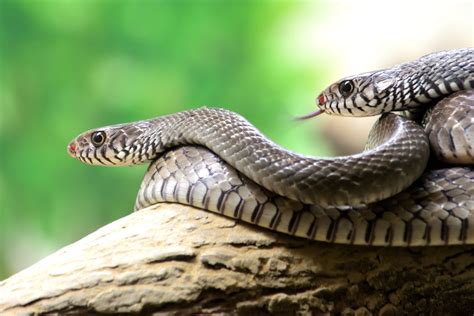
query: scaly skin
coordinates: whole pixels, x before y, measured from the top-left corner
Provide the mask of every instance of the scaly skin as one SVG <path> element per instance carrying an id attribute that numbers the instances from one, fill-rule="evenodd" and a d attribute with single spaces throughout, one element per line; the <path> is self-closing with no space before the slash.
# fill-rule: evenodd
<path id="1" fill-rule="evenodd" d="M 241 116 L 226 110 L 202 108 L 142 121 L 105 127 L 88 131 L 80 135 L 69 144 L 69 153 L 76 158 L 91 165 L 130 165 L 152 161 L 137 198 L 136 209 L 160 202 L 179 202 L 203 208 L 271 229 L 311 239 L 349 244 L 406 246 L 474 243 L 474 211 L 473 132 L 474 94 L 471 90 L 454 94 L 457 90 L 474 88 L 473 49 L 465 49 L 428 55 L 415 61 L 384 70 L 347 78 L 329 87 L 319 98 L 320 107 L 326 113 L 364 115 L 416 107 L 427 108 L 429 99 L 442 99 L 459 113 L 467 113 L 471 118 L 462 117 L 454 124 L 443 105 L 442 117 L 434 120 L 432 131 L 440 130 L 438 122 L 449 121 L 451 126 L 444 138 L 439 133 L 430 138 L 450 141 L 437 147 L 459 156 L 456 144 L 467 144 L 466 153 L 468 167 L 426 171 L 420 180 L 407 189 L 423 173 L 429 156 L 428 140 L 422 128 L 412 121 L 391 113 L 384 114 L 374 127 L 369 140 L 370 149 L 360 154 L 345 157 L 327 158 L 310 157 L 291 152 L 270 141 Z M 201 146 L 181 148 L 186 145 Z M 345 88 L 340 90 L 342 81 Z M 434 109 L 432 116 L 438 115 Z M 463 137 L 459 131 L 464 129 Z"/>

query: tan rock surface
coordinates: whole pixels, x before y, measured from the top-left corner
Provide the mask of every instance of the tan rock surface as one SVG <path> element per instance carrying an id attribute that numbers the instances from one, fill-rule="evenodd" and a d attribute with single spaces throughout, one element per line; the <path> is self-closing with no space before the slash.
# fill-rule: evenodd
<path id="1" fill-rule="evenodd" d="M 474 310 L 474 246 L 419 248 L 383 248 L 334 245 L 308 241 L 281 235 L 190 207 L 173 204 L 163 204 L 128 215 L 102 228 L 79 241 L 66 247 L 0 283 L 0 314 L 87 313 L 141 313 L 164 312 L 172 314 L 215 313 L 255 314 L 376 315 L 394 315 L 401 312 L 411 314 L 470 315 Z"/>

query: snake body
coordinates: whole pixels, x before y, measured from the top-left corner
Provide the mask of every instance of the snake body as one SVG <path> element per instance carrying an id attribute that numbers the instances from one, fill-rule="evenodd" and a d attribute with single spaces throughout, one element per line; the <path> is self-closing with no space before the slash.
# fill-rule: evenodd
<path id="1" fill-rule="evenodd" d="M 474 51 L 470 48 L 427 55 L 417 60 L 388 69 L 346 78 L 332 85 L 318 97 L 319 108 L 328 114 L 361 115 L 411 109 L 417 107 L 427 108 L 431 101 L 442 99 L 440 112 L 457 112 L 445 136 L 437 126 L 447 120 L 435 110 L 426 121 L 430 140 L 442 140 L 438 145 L 442 157 L 457 156 L 466 167 L 447 167 L 425 170 L 429 156 L 429 141 L 422 127 L 407 118 L 391 113 L 384 113 L 369 135 L 368 148 L 362 154 L 332 158 L 314 158 L 291 152 L 270 141 L 245 119 L 234 113 L 223 109 L 201 108 L 143 121 L 104 127 L 83 133 L 69 144 L 69 154 L 87 164 L 108 165 L 128 165 L 152 161 L 138 193 L 135 210 L 160 202 L 177 202 L 192 205 L 274 230 L 315 240 L 362 245 L 449 245 L 474 243 L 474 144 Z M 459 137 L 459 129 L 465 132 Z"/>

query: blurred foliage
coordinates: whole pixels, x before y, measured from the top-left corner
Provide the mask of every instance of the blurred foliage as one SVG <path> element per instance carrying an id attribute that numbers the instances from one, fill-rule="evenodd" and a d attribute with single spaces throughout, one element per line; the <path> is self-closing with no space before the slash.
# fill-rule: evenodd
<path id="1" fill-rule="evenodd" d="M 324 74 L 328 71 L 316 57 L 310 65 L 291 58 L 291 47 L 285 47 L 287 33 L 279 32 L 286 18 L 301 9 L 302 3 L 270 1 L 28 1 L 0 0 L 0 239 L 0 280 L 59 248 L 130 212 L 146 166 L 130 168 L 101 168 L 84 165 L 66 155 L 66 144 L 81 131 L 100 126 L 148 118 L 204 105 L 224 107 L 242 114 L 278 143 L 291 149 L 314 154 L 327 154 L 311 124 L 291 122 L 291 115 L 304 113 L 312 108 L 316 88 L 325 86 Z"/>

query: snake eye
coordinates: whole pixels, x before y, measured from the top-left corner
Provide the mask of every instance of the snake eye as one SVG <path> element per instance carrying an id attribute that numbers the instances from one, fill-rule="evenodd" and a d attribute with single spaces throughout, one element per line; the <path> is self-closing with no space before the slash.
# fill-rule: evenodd
<path id="1" fill-rule="evenodd" d="M 352 92 L 354 88 L 354 84 L 349 80 L 345 80 L 340 83 L 338 88 L 339 90 L 339 91 L 343 97 L 348 97 Z"/>
<path id="2" fill-rule="evenodd" d="M 97 131 L 99 132 L 94 132 L 91 136 L 91 140 L 94 146 L 98 147 L 102 145 L 105 141 L 106 137 L 106 135 L 104 131 Z"/>

